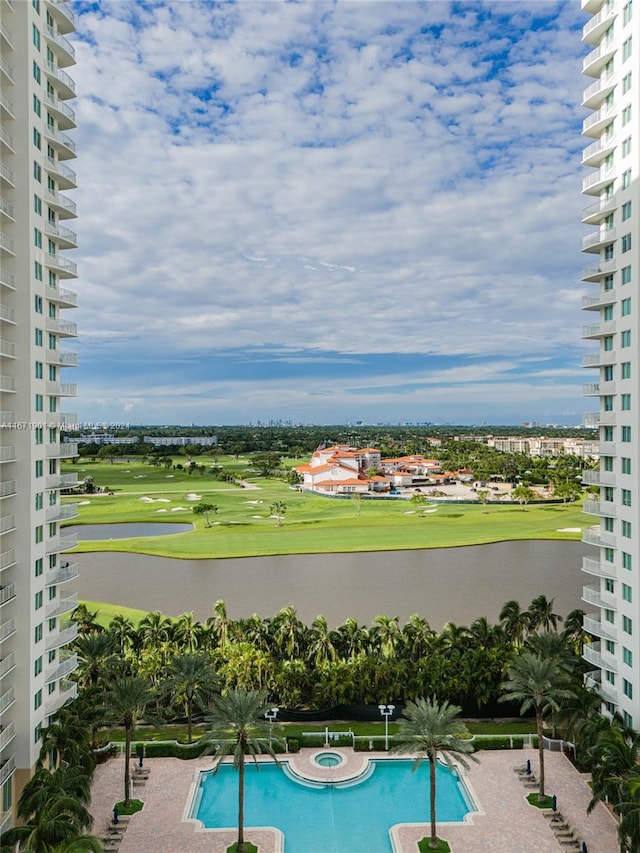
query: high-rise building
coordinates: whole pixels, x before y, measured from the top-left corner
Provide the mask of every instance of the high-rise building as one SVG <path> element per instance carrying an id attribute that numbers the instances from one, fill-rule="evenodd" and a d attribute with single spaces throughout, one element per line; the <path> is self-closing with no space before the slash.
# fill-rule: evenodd
<path id="1" fill-rule="evenodd" d="M 18 793 L 33 771 L 40 748 L 40 733 L 54 713 L 77 691 L 68 677 L 77 663 L 64 649 L 77 633 L 75 624 L 63 621 L 77 602 L 65 584 L 77 574 L 77 565 L 60 553 L 75 543 L 60 530 L 61 521 L 77 514 L 74 505 L 61 505 L 60 489 L 76 479 L 60 472 L 61 459 L 77 454 L 75 445 L 61 442 L 62 398 L 75 395 L 75 385 L 63 382 L 63 368 L 76 364 L 76 356 L 61 345 L 76 334 L 75 324 L 65 319 L 66 310 L 76 305 L 76 294 L 61 285 L 76 276 L 76 265 L 65 253 L 76 246 L 76 234 L 66 224 L 76 216 L 75 204 L 65 192 L 76 187 L 75 174 L 67 163 L 75 157 L 75 143 L 67 132 L 75 127 L 75 114 L 69 103 L 75 94 L 73 82 L 64 69 L 74 64 L 74 48 L 66 36 L 74 30 L 74 15 L 68 4 L 54 0 L 0 0 L 0 567 L 0 788 L 2 793 L 1 832 L 11 826 Z"/>
<path id="2" fill-rule="evenodd" d="M 593 322 L 584 328 L 583 337 L 597 342 L 597 350 L 584 356 L 583 366 L 597 370 L 597 381 L 586 385 L 584 391 L 599 402 L 598 411 L 590 416 L 599 429 L 600 470 L 585 473 L 585 482 L 599 487 L 599 498 L 585 502 L 585 509 L 599 518 L 599 525 L 585 532 L 585 541 L 598 547 L 597 555 L 583 559 L 583 570 L 589 577 L 583 593 L 587 615 L 583 624 L 595 640 L 584 648 L 584 657 L 595 667 L 589 675 L 600 691 L 606 711 L 619 713 L 628 724 L 640 729 L 640 369 L 638 356 L 640 333 L 640 196 L 638 179 L 640 175 L 640 99 L 640 9 L 629 0 L 582 0 L 582 9 L 591 15 L 583 30 L 583 42 L 590 48 L 583 62 L 583 72 L 591 80 L 583 95 L 583 105 L 591 111 L 584 120 L 583 133 L 589 143 L 583 152 L 582 162 L 589 170 L 584 179 L 583 192 L 592 199 L 583 214 L 583 222 L 594 227 L 583 239 L 583 250 L 592 255 L 592 262 L 584 272 L 583 280 L 592 283 L 592 292 L 584 298 L 584 308 L 593 314 Z"/>

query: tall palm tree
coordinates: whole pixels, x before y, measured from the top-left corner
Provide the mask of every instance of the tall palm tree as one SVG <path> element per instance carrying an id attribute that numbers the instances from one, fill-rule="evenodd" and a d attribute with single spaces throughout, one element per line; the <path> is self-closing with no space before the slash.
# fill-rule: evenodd
<path id="1" fill-rule="evenodd" d="M 508 680 L 502 684 L 503 694 L 499 697 L 499 701 L 513 701 L 521 703 L 520 713 L 533 710 L 536 714 L 540 776 L 539 800 L 543 800 L 545 796 L 544 750 L 543 743 L 545 714 L 559 711 L 561 702 L 574 699 L 574 693 L 569 687 L 569 678 L 567 672 L 555 658 L 542 658 L 530 652 L 524 652 L 513 660 L 508 670 Z"/>
<path id="2" fill-rule="evenodd" d="M 76 623 L 78 627 L 78 633 L 81 635 L 86 635 L 93 632 L 101 632 L 104 630 L 96 621 L 99 611 L 90 611 L 84 603 L 79 603 L 72 612 L 70 619 Z"/>
<path id="3" fill-rule="evenodd" d="M 245 762 L 247 756 L 251 756 L 257 765 L 256 755 L 267 754 L 275 758 L 274 746 L 285 746 L 279 737 L 273 737 L 273 725 L 266 720 L 264 715 L 270 706 L 267 702 L 268 696 L 267 691 L 246 691 L 230 690 L 224 695 L 214 699 L 211 713 L 207 720 L 211 727 L 210 732 L 204 738 L 209 744 L 207 751 L 214 755 L 214 767 L 217 772 L 225 756 L 232 756 L 234 769 L 238 770 L 238 826 L 237 853 L 245 853 L 244 828 Z M 276 726 L 276 733 L 281 730 Z"/>
<path id="4" fill-rule="evenodd" d="M 136 631 L 133 623 L 130 619 L 118 613 L 109 623 L 108 632 L 113 637 L 120 654 L 124 657 L 126 653 L 131 647 L 136 637 Z"/>
<path id="5" fill-rule="evenodd" d="M 86 807 L 74 797 L 66 794 L 53 794 L 42 803 L 38 811 L 28 816 L 24 824 L 10 829 L 4 836 L 2 840 L 3 849 L 20 851 L 18 853 L 46 853 L 60 844 L 74 839 L 92 825 L 92 818 Z"/>
<path id="6" fill-rule="evenodd" d="M 640 745 L 640 734 L 613 722 L 609 727 L 601 732 L 591 750 L 594 761 L 591 771 L 593 796 L 588 807 L 588 812 L 592 811 L 598 801 L 610 802 L 617 811 L 617 805 L 624 800 L 626 780 L 631 775 L 637 775 L 637 758 Z"/>
<path id="7" fill-rule="evenodd" d="M 74 647 L 78 657 L 79 685 L 84 686 L 95 686 L 118 661 L 114 636 L 108 632 L 95 632 L 80 636 L 75 640 Z"/>
<path id="8" fill-rule="evenodd" d="M 395 658 L 399 646 L 402 638 L 402 632 L 397 617 L 389 617 L 385 615 L 377 615 L 372 622 L 371 634 L 374 644 L 381 655 L 386 658 Z"/>
<path id="9" fill-rule="evenodd" d="M 199 644 L 199 642 L 202 632 L 202 626 L 194 617 L 193 612 L 188 612 L 181 615 L 173 625 L 173 639 L 179 649 L 190 653 L 194 653 Z"/>
<path id="10" fill-rule="evenodd" d="M 528 611 L 521 610 L 519 602 L 515 600 L 509 600 L 503 606 L 499 615 L 499 619 L 508 640 L 517 648 L 521 646 L 526 636 L 530 622 Z"/>
<path id="11" fill-rule="evenodd" d="M 140 622 L 138 628 L 138 636 L 141 641 L 143 646 L 158 647 L 161 643 L 165 643 L 170 639 L 172 631 L 172 625 L 171 620 L 164 616 L 158 611 L 154 611 L 147 614 Z"/>
<path id="12" fill-rule="evenodd" d="M 532 600 L 528 609 L 529 619 L 530 623 L 529 627 L 532 632 L 541 628 L 545 631 L 549 631 L 553 628 L 555 632 L 558 627 L 558 623 L 562 621 L 562 617 L 553 612 L 554 599 L 548 599 L 542 594 Z"/>
<path id="13" fill-rule="evenodd" d="M 162 686 L 176 699 L 183 703 L 187 714 L 188 743 L 192 743 L 192 720 L 194 707 L 205 708 L 218 685 L 219 679 L 214 666 L 206 652 L 185 653 L 174 658 L 170 661 L 166 671 L 166 676 Z"/>
<path id="14" fill-rule="evenodd" d="M 618 833 L 621 849 L 635 851 L 640 849 L 640 774 L 636 772 L 628 775 L 625 779 L 623 790 L 623 799 L 617 806 L 616 810 L 620 816 L 620 821 L 618 827 Z"/>
<path id="15" fill-rule="evenodd" d="M 320 614 L 313 621 L 309 630 L 308 640 L 307 655 L 308 660 L 317 667 L 328 661 L 335 661 L 337 658 L 337 653 L 333 641 L 333 632 L 329 630 L 326 618 Z"/>
<path id="16" fill-rule="evenodd" d="M 272 653 L 282 658 L 292 658 L 303 657 L 302 652 L 305 636 L 305 627 L 298 617 L 295 608 L 291 605 L 285 605 L 271 620 L 270 628 L 273 640 L 272 645 Z"/>
<path id="17" fill-rule="evenodd" d="M 413 767 L 415 771 L 426 758 L 430 763 L 430 819 L 431 827 L 429 848 L 438 848 L 438 841 L 436 831 L 436 763 L 440 755 L 448 766 L 452 766 L 454 757 L 463 767 L 468 768 L 467 756 L 477 761 L 471 754 L 474 748 L 470 740 L 463 739 L 468 730 L 457 718 L 462 709 L 445 701 L 440 703 L 434 698 L 429 699 L 419 698 L 417 700 L 408 702 L 398 724 L 398 730 L 392 751 L 401 754 L 411 754 L 416 756 Z"/>
<path id="18" fill-rule="evenodd" d="M 125 727 L 125 759 L 124 782 L 124 799 L 127 806 L 130 801 L 130 760 L 132 736 L 136 725 L 144 715 L 154 696 L 147 679 L 136 676 L 123 676 L 113 681 L 106 698 L 109 719 Z"/>

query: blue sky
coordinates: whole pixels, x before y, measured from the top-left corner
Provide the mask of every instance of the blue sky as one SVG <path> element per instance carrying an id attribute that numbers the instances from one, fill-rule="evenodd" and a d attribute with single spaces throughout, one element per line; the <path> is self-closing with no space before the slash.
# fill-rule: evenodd
<path id="1" fill-rule="evenodd" d="M 577 2 L 304 2 L 76 2 L 78 158 L 79 309 L 73 313 L 80 326 L 77 411 L 80 421 L 227 424 L 279 418 L 318 423 L 398 421 L 578 423 L 590 404 L 580 396 L 581 383 L 593 378 L 580 369 L 582 297 L 580 162 L 582 16 Z"/>

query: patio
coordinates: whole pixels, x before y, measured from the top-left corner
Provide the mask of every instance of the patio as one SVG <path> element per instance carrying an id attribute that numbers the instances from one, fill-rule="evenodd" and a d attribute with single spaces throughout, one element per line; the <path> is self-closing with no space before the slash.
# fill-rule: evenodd
<path id="1" fill-rule="evenodd" d="M 513 853 L 533 850 L 537 853 L 557 853 L 562 849 L 543 813 L 526 802 L 527 790 L 512 769 L 529 756 L 534 772 L 537 765 L 537 753 L 529 751 L 484 751 L 479 754 L 480 762 L 471 766 L 465 778 L 481 812 L 463 824 L 439 824 L 438 834 L 449 841 L 453 853 Z M 133 796 L 142 799 L 145 805 L 142 811 L 132 816 L 118 848 L 118 853 L 223 853 L 235 839 L 236 831 L 199 831 L 195 822 L 184 819 L 191 789 L 198 771 L 211 768 L 211 757 L 187 761 L 167 758 L 146 760 L 145 767 L 151 771 L 143 786 L 134 788 Z M 618 848 L 615 820 L 601 804 L 589 816 L 585 813 L 590 796 L 586 775 L 580 774 L 561 753 L 546 753 L 545 760 L 547 793 L 557 795 L 558 807 L 588 846 L 589 853 L 614 853 Z M 103 835 L 110 822 L 113 803 L 122 799 L 123 758 L 118 756 L 97 768 L 92 789 L 92 810 L 95 834 Z M 428 834 L 428 824 L 398 826 L 393 833 L 394 853 L 417 853 L 416 841 Z M 268 828 L 246 831 L 245 837 L 259 845 L 260 853 L 280 853 L 282 835 Z M 306 757 L 318 750 L 303 750 L 298 762 L 306 763 Z M 350 755 L 345 770 L 361 759 L 359 755 Z M 305 853 L 326 853 L 310 844 Z M 370 853 L 388 853 L 383 850 Z"/>

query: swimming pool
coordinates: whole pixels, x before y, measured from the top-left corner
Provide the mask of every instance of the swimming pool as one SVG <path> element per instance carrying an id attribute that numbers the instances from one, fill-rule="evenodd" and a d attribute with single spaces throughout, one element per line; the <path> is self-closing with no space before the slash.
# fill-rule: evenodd
<path id="1" fill-rule="evenodd" d="M 271 763 L 261 764 L 258 771 L 254 765 L 246 765 L 245 827 L 275 827 L 284 833 L 284 853 L 390 853 L 389 829 L 398 823 L 427 823 L 429 819 L 429 765 L 424 761 L 416 772 L 412 771 L 412 761 L 400 759 L 371 761 L 372 771 L 356 782 L 332 784 L 314 783 L 296 779 L 286 772 L 287 762 L 281 762 L 282 769 Z M 222 765 L 215 776 L 212 771 L 202 772 L 190 816 L 200 821 L 207 828 L 237 827 L 237 772 L 229 765 Z M 437 771 L 437 816 L 439 822 L 460 822 L 474 807 L 458 775 L 438 764 Z"/>

